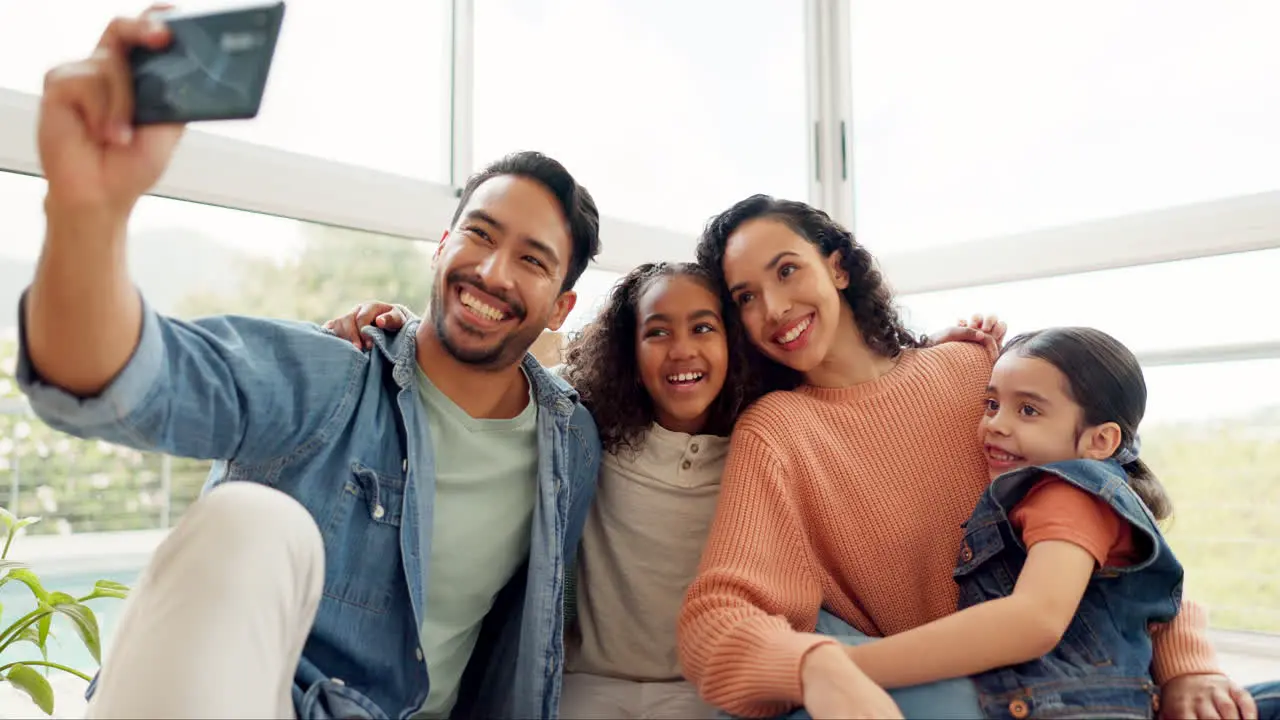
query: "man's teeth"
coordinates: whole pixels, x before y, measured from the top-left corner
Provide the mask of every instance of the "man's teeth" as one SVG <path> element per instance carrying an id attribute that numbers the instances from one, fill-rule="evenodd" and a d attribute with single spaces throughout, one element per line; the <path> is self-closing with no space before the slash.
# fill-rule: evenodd
<path id="1" fill-rule="evenodd" d="M 491 320 L 500 320 L 505 317 L 505 313 L 485 303 L 478 298 L 465 291 L 461 293 L 462 303 L 467 307 L 478 314 Z"/>
<path id="2" fill-rule="evenodd" d="M 796 339 L 807 329 L 811 322 L 811 318 L 806 318 L 798 324 L 784 335 L 778 338 L 778 342 L 785 344 L 792 342 Z"/>
<path id="3" fill-rule="evenodd" d="M 670 383 L 690 382 L 700 380 L 703 376 L 703 372 L 690 372 L 686 373 L 671 374 L 667 378 Z"/>

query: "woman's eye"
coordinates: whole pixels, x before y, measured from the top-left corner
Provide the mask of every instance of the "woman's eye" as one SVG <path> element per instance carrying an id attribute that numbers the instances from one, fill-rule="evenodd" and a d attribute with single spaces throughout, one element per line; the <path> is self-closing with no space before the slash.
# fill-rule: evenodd
<path id="1" fill-rule="evenodd" d="M 652 329 L 647 332 L 645 336 L 646 338 L 661 337 L 665 336 L 669 333 L 664 329 Z"/>
<path id="2" fill-rule="evenodd" d="M 794 264 L 788 263 L 781 266 L 778 271 L 779 278 L 786 278 L 793 274 L 799 268 Z"/>
<path id="3" fill-rule="evenodd" d="M 744 306 L 752 300 L 754 299 L 754 294 L 747 292 L 743 292 L 738 295 L 736 299 L 738 306 Z"/>

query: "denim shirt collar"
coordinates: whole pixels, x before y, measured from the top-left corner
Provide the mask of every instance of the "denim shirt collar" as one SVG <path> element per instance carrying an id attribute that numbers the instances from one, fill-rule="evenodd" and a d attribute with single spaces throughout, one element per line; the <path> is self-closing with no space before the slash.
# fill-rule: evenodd
<path id="1" fill-rule="evenodd" d="M 422 320 L 409 321 L 399 332 L 390 333 L 380 328 L 370 326 L 368 330 L 376 347 L 394 366 L 393 377 L 398 386 L 404 389 L 412 387 L 415 381 L 414 368 L 416 361 L 416 336 Z M 571 415 L 579 399 L 579 393 L 565 381 L 542 366 L 531 353 L 526 352 L 520 364 L 531 382 L 534 398 L 540 408 L 551 410 L 564 417 Z"/>

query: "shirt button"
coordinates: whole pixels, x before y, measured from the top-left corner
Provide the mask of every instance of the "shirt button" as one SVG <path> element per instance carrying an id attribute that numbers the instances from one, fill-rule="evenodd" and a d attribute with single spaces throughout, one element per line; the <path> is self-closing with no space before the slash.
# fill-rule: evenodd
<path id="1" fill-rule="evenodd" d="M 338 686 L 345 686 L 345 682 L 339 678 L 331 678 L 331 683 Z"/>
<path id="2" fill-rule="evenodd" d="M 692 462 L 686 459 L 682 462 L 681 467 L 682 469 L 687 470 L 691 467 Z"/>
<path id="3" fill-rule="evenodd" d="M 690 449 L 691 453 L 697 453 L 699 449 L 699 445 L 696 442 L 691 444 Z"/>
<path id="4" fill-rule="evenodd" d="M 1024 700 L 1018 699 L 1010 703 L 1009 710 L 1011 716 L 1019 720 L 1023 720 L 1029 716 L 1029 708 L 1027 704 Z"/>
<path id="5" fill-rule="evenodd" d="M 415 648 L 415 655 L 417 660 L 422 661 L 424 657 L 423 653 L 421 648 Z"/>
<path id="6" fill-rule="evenodd" d="M 385 510 L 383 506 L 379 504 L 375 506 L 373 510 L 372 515 L 374 519 L 382 519 L 385 514 Z"/>

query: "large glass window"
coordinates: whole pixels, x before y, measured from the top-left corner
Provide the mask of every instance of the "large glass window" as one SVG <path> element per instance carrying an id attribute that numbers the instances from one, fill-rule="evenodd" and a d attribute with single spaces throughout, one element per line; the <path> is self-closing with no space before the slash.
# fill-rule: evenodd
<path id="1" fill-rule="evenodd" d="M 1280 307 L 1280 285 L 1274 281 L 1280 274 L 1280 248 L 1206 258 L 903 296 L 899 299 L 910 325 L 921 332 L 931 332 L 952 324 L 959 317 L 979 313 L 996 313 L 1008 322 L 1013 333 L 1055 325 L 1089 325 L 1110 332 L 1136 352 L 1280 339 L 1280 323 L 1269 316 L 1269 308 Z"/>
<path id="2" fill-rule="evenodd" d="M 475 159 L 478 166 L 515 149 L 537 149 L 561 160 L 594 194 L 604 215 L 694 233 L 712 214 L 753 193 L 762 192 L 798 199 L 807 199 L 807 145 L 804 61 L 803 3 L 780 3 L 763 0 L 722 0 L 635 2 L 631 0 L 477 0 L 475 4 Z"/>
<path id="3" fill-rule="evenodd" d="M 1150 396 L 1147 416 L 1142 429 L 1144 457 L 1166 487 L 1175 505 L 1175 515 L 1166 528 L 1169 542 L 1186 569 L 1186 596 L 1206 604 L 1214 627 L 1253 631 L 1280 632 L 1280 525 L 1274 521 L 1280 510 L 1280 383 L 1280 360 L 1147 368 L 1145 372 Z"/>
<path id="4" fill-rule="evenodd" d="M 439 182 L 448 180 L 451 58 L 449 0 L 373 0 L 361 3 L 359 13 L 339 0 L 309 0 L 289 4 L 259 117 L 252 120 L 202 124 L 201 130 L 300 153 Z M 55 2 L 0 2 L 0 88 L 40 93 L 44 73 L 56 63 L 89 55 L 107 22 L 116 15 L 135 15 L 149 4 L 127 0 L 59 0 Z M 199 1 L 179 4 L 184 11 L 226 6 L 225 2 Z"/>
<path id="5" fill-rule="evenodd" d="M 1280 54 L 1275 51 L 1274 28 L 1280 27 L 1280 4 L 1265 0 L 1241 0 L 1228 3 L 1170 3 L 1153 0 L 1059 4 L 997 0 L 959 3 L 907 2 L 855 2 L 851 4 L 854 182 L 856 231 L 882 254 L 1280 188 L 1280 84 Z"/>

